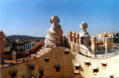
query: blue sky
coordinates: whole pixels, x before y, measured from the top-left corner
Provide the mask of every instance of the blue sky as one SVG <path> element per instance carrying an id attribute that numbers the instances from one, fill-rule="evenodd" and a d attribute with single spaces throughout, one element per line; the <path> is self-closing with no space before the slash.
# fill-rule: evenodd
<path id="1" fill-rule="evenodd" d="M 79 25 L 81 22 L 85 22 L 88 23 L 88 28 L 87 30 L 91 36 L 96 36 L 97 33 L 101 33 L 106 31 L 111 32 L 119 32 L 119 0 L 0 0 L 0 30 L 3 30 L 4 32 L 7 36 L 12 35 L 26 35 L 40 37 L 45 37 L 47 33 L 47 30 L 51 27 L 50 18 L 55 15 L 59 16 L 60 20 L 60 23 L 59 23 L 62 27 L 63 32 L 64 30 L 64 34 L 66 37 L 69 30 L 77 32 L 80 32 Z"/>

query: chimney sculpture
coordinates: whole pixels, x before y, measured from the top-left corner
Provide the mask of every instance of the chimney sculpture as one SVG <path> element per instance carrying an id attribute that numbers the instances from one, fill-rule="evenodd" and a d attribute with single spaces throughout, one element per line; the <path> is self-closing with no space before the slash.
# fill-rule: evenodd
<path id="1" fill-rule="evenodd" d="M 62 30 L 60 25 L 57 23 L 60 23 L 60 20 L 58 16 L 55 16 L 51 17 L 50 21 L 51 25 L 51 29 L 50 27 L 47 32 L 49 33 L 46 35 L 45 42 L 45 46 L 48 47 L 53 48 L 55 46 L 62 45 L 62 39 L 63 41 L 62 37 L 63 38 L 62 34 L 63 36 L 63 30 Z"/>

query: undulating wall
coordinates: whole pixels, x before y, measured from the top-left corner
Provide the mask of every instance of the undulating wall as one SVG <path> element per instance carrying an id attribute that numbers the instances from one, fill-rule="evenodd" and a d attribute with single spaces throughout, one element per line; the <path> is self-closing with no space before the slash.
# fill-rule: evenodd
<path id="1" fill-rule="evenodd" d="M 69 54 L 65 54 L 64 50 L 67 48 L 63 47 L 57 47 L 55 48 L 54 48 L 49 52 L 39 58 L 35 59 L 31 61 L 29 61 L 29 63 L 34 63 L 35 65 L 35 69 L 31 71 L 35 73 L 34 74 L 35 76 L 40 75 L 39 70 L 41 68 L 45 69 L 44 70 L 43 73 L 44 71 L 44 76 L 42 77 L 110 77 L 109 74 L 114 74 L 114 77 L 119 77 L 119 70 L 118 72 L 119 68 L 119 60 L 118 62 L 119 56 L 111 57 L 113 58 L 103 59 L 93 59 L 79 54 L 71 50 L 70 49 Z M 9 70 L 16 68 L 14 69 L 18 70 L 17 72 L 17 76 L 14 78 L 22 78 L 22 75 L 26 73 L 28 73 L 27 67 L 26 64 L 28 62 L 26 62 L 24 63 L 23 63 L 16 65 L 5 68 L 2 68 L 1 71 L 2 74 L 1 75 L 2 78 L 11 78 L 9 74 Z M 74 74 L 75 69 L 75 65 L 76 63 L 80 65 L 79 68 L 78 72 Z M 56 72 L 55 65 L 58 64 L 60 65 L 60 71 L 58 72 Z M 97 73 L 93 73 L 93 68 L 96 67 L 96 65 L 99 71 Z M 104 61 L 108 64 L 107 65 L 106 67 L 102 66 L 101 62 Z M 49 62 L 46 62 L 44 58 L 47 57 L 45 56 L 49 57 Z M 90 65 L 89 66 L 85 65 L 85 61 L 86 62 L 89 61 L 90 63 Z"/>
<path id="2" fill-rule="evenodd" d="M 92 57 L 94 57 L 94 54 L 91 53 L 90 47 L 86 47 L 85 45 L 80 43 L 79 38 L 80 38 L 79 33 L 72 31 L 74 32 L 70 31 L 68 33 L 68 45 L 69 43 L 68 47 L 72 50 L 78 53 L 80 53 L 87 56 Z"/>

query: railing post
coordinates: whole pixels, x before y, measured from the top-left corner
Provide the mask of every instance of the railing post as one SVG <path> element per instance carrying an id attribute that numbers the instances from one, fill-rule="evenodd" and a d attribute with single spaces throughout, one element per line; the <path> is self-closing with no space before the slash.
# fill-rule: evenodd
<path id="1" fill-rule="evenodd" d="M 79 47 L 79 33 L 76 33 L 76 39 L 77 43 L 76 41 L 77 45 L 77 52 L 79 53 L 80 52 L 79 49 L 80 45 Z"/>
<path id="2" fill-rule="evenodd" d="M 68 33 L 68 39 L 70 43 L 72 40 L 72 31 L 69 30 Z"/>
<path id="3" fill-rule="evenodd" d="M 68 33 L 68 44 L 69 42 L 68 46 L 71 50 L 72 47 L 71 45 L 72 39 L 72 31 L 69 30 Z"/>
<path id="4" fill-rule="evenodd" d="M 61 40 L 61 45 L 64 46 L 64 42 L 65 38 L 64 40 L 65 36 L 62 36 L 62 40 L 61 38 L 62 42 Z"/>
<path id="5" fill-rule="evenodd" d="M 76 43 L 75 35 L 77 34 L 73 31 L 72 35 L 73 39 L 73 43 Z"/>
<path id="6" fill-rule="evenodd" d="M 96 58 L 96 38 L 97 37 L 93 36 L 91 38 L 91 51 L 95 56 Z"/>
<path id="7" fill-rule="evenodd" d="M 77 34 L 73 31 L 72 35 L 73 39 L 72 50 L 76 51 L 75 50 L 75 46 L 76 40 L 75 35 Z"/>
<path id="8" fill-rule="evenodd" d="M 106 35 L 104 35 L 103 38 L 103 45 L 105 45 L 105 41 Z"/>
<path id="9" fill-rule="evenodd" d="M 108 38 L 105 38 L 105 54 L 109 53 L 108 52 Z"/>

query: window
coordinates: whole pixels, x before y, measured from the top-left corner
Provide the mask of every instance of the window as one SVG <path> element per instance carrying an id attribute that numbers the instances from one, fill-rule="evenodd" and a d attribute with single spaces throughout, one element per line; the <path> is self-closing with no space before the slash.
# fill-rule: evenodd
<path id="1" fill-rule="evenodd" d="M 65 52 L 65 54 L 69 54 L 69 52 Z"/>
<path id="2" fill-rule="evenodd" d="M 47 55 L 45 58 L 45 62 L 49 62 L 49 57 Z"/>
<path id="3" fill-rule="evenodd" d="M 30 64 L 30 69 L 33 70 L 34 70 L 35 66 L 35 64 Z"/>
<path id="4" fill-rule="evenodd" d="M 56 67 L 56 70 L 57 72 L 60 71 L 60 67 Z"/>
<path id="5" fill-rule="evenodd" d="M 49 62 L 49 59 L 45 59 L 46 62 Z"/>
<path id="6" fill-rule="evenodd" d="M 99 72 L 98 67 L 95 65 L 92 66 L 93 70 L 93 73 L 95 73 Z"/>
<path id="7" fill-rule="evenodd" d="M 64 50 L 65 54 L 69 54 L 69 50 L 67 49 Z"/>
<path id="8" fill-rule="evenodd" d="M 58 64 L 55 65 L 56 72 L 60 71 L 60 65 Z"/>
<path id="9" fill-rule="evenodd" d="M 13 69 L 9 71 L 9 73 L 11 76 L 11 78 L 17 77 L 16 76 L 17 70 L 15 69 Z"/>
<path id="10" fill-rule="evenodd" d="M 44 76 L 44 72 L 42 71 L 40 71 L 40 75 L 43 76 Z"/>
<path id="11" fill-rule="evenodd" d="M 89 60 L 85 60 L 85 65 L 88 66 L 90 65 L 90 61 Z"/>
<path id="12" fill-rule="evenodd" d="M 29 69 L 34 70 L 34 66 L 30 66 L 32 67 Z"/>
<path id="13" fill-rule="evenodd" d="M 79 66 L 76 66 L 75 69 L 78 70 L 79 70 Z"/>
<path id="14" fill-rule="evenodd" d="M 105 61 L 100 62 L 102 63 L 102 66 L 106 67 L 107 66 L 107 62 Z"/>
<path id="15" fill-rule="evenodd" d="M 98 69 L 93 69 L 93 73 L 97 73 L 98 71 Z"/>
<path id="16" fill-rule="evenodd" d="M 44 76 L 44 69 L 41 67 L 40 66 L 39 72 L 41 76 Z"/>
<path id="17" fill-rule="evenodd" d="M 16 73 L 12 73 L 14 74 L 11 74 L 11 78 L 12 78 L 16 77 Z"/>
<path id="18" fill-rule="evenodd" d="M 102 66 L 106 67 L 106 64 L 102 64 Z"/>
<path id="19" fill-rule="evenodd" d="M 90 65 L 90 63 L 85 63 L 86 65 Z"/>
<path id="20" fill-rule="evenodd" d="M 75 63 L 75 70 L 79 70 L 80 66 L 80 64 L 79 63 Z"/>

